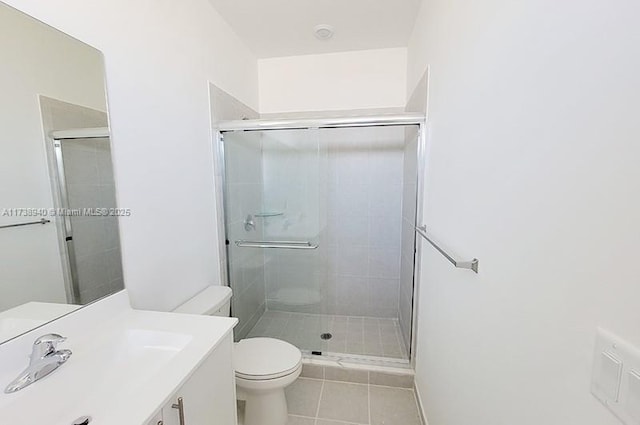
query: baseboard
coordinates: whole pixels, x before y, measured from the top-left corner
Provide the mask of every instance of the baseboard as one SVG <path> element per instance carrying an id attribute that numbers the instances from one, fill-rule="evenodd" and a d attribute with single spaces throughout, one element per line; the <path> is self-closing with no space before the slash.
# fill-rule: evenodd
<path id="1" fill-rule="evenodd" d="M 415 381 L 414 382 L 414 391 L 418 406 L 419 411 L 421 418 L 422 421 L 424 425 L 428 425 L 428 422 L 421 396 Z"/>

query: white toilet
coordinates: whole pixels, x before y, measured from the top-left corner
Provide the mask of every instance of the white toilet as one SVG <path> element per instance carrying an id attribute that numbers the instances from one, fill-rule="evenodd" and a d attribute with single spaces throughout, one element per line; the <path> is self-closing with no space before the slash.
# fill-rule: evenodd
<path id="1" fill-rule="evenodd" d="M 287 407 L 284 390 L 289 385 L 294 382 L 301 373 L 302 365 L 302 353 L 297 347 L 284 341 L 271 338 L 247 338 L 236 343 L 234 347 L 234 364 L 236 380 L 237 399 L 246 401 L 244 419 L 244 425 L 287 425 Z M 224 316 L 229 316 L 232 291 L 229 287 L 221 286 L 210 286 L 173 311 L 179 313 Z"/>

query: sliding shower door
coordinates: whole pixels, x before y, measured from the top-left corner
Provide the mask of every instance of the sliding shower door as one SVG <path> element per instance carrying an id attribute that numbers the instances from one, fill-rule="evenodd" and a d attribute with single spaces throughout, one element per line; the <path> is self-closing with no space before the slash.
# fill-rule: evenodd
<path id="1" fill-rule="evenodd" d="M 240 320 L 235 337 L 239 339 L 249 336 L 266 336 L 284 339 L 307 351 L 323 352 L 327 350 L 326 341 L 320 337 L 328 328 L 326 312 L 327 251 L 326 246 L 327 147 L 321 144 L 317 131 L 309 130 L 232 132 L 224 134 L 225 182 L 225 207 L 229 280 L 233 291 L 232 314 Z"/>
<path id="2" fill-rule="evenodd" d="M 404 172 L 408 163 L 415 162 L 415 153 L 408 141 L 415 141 L 415 127 L 412 135 L 408 135 L 409 128 L 401 126 L 326 128 L 320 130 L 320 137 L 328 146 L 329 153 L 328 230 L 327 234 L 330 274 L 327 283 L 327 312 L 333 319 L 331 330 L 334 350 L 347 356 L 407 360 L 409 351 L 410 331 L 404 337 L 402 325 L 411 323 L 412 308 L 414 251 L 413 228 L 410 221 L 403 220 L 403 205 L 416 207 L 416 195 L 409 188 L 403 197 L 403 185 L 411 183 L 415 189 L 416 175 L 410 171 Z"/>
<path id="3" fill-rule="evenodd" d="M 308 352 L 347 358 L 407 364 L 410 353 L 414 278 L 417 163 L 419 139 L 418 126 L 396 125 L 310 129 L 230 131 L 223 134 L 225 166 L 225 209 L 229 281 L 234 293 L 231 313 L 241 321 L 235 334 L 237 338 L 268 336 L 286 340 Z"/>

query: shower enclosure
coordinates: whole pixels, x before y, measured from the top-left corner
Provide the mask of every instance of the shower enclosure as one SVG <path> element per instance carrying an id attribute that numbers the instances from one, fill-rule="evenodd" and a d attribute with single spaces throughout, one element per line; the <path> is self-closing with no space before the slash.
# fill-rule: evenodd
<path id="1" fill-rule="evenodd" d="M 407 364 L 410 357 L 413 307 L 418 166 L 422 118 L 414 115 L 401 115 L 330 120 L 273 122 L 260 120 L 221 123 L 219 135 L 221 164 L 224 168 L 224 201 L 228 284 L 233 288 L 232 315 L 240 319 L 235 338 L 266 336 L 289 341 L 308 354 Z"/>

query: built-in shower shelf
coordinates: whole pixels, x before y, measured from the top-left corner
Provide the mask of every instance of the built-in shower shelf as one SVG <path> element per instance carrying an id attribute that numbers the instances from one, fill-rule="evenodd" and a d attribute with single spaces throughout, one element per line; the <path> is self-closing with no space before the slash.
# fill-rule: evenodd
<path id="1" fill-rule="evenodd" d="M 255 217 L 272 217 L 281 216 L 285 214 L 282 212 L 260 212 L 255 214 Z"/>

